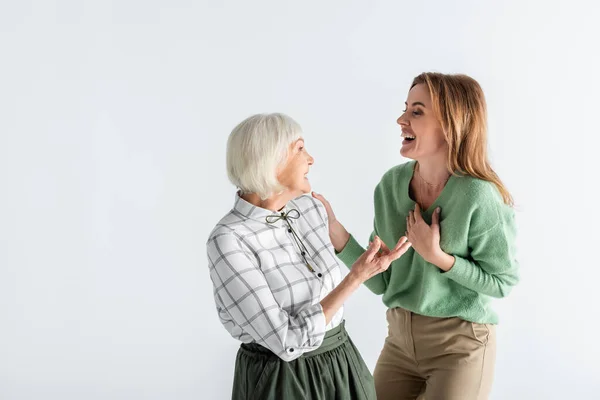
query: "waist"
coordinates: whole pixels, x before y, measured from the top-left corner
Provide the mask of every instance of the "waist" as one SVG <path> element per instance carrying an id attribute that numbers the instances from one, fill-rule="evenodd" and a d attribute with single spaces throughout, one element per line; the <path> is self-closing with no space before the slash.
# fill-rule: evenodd
<path id="1" fill-rule="evenodd" d="M 345 327 L 345 322 L 343 319 L 340 324 L 326 332 L 322 344 L 317 349 L 303 353 L 301 357 L 307 358 L 318 355 L 332 350 L 347 342 L 349 337 Z M 261 353 L 267 355 L 272 355 L 273 357 L 277 357 L 271 350 L 257 343 L 241 343 L 241 349 L 251 353 Z"/>
<path id="2" fill-rule="evenodd" d="M 415 315 L 433 318 L 451 318 L 456 317 L 468 321 L 483 324 L 498 324 L 498 315 L 491 307 L 491 305 L 484 302 L 472 301 L 465 299 L 450 298 L 431 301 L 417 301 L 413 298 L 409 297 L 397 297 L 391 300 L 385 298 L 385 294 L 383 301 L 388 309 L 400 309 Z"/>

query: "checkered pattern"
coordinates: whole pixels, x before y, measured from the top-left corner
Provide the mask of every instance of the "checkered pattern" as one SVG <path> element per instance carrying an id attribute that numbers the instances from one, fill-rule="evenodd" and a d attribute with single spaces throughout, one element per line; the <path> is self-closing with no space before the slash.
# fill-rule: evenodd
<path id="1" fill-rule="evenodd" d="M 342 279 L 340 265 L 329 238 L 327 216 L 324 206 L 318 200 L 306 195 L 289 202 L 281 212 L 297 209 L 300 213 L 300 218 L 288 220 L 308 251 L 306 259 L 315 272 L 308 268 L 286 222 L 280 219 L 273 223 L 267 223 L 266 217 L 279 215 L 268 210 L 257 207 L 247 202 L 236 194 L 235 206 L 217 225 L 210 235 L 207 244 L 207 249 L 210 274 L 214 287 L 214 296 L 220 320 L 233 337 L 245 343 L 255 342 L 269 349 L 286 361 L 293 360 L 305 352 L 313 350 L 320 346 L 326 331 L 338 325 L 343 320 L 343 307 L 326 327 L 324 313 L 319 302 L 337 286 Z"/>

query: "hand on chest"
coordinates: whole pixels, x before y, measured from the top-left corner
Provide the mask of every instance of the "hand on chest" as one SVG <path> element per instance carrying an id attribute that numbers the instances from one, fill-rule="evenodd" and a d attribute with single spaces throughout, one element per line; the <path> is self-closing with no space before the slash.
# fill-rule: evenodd
<path id="1" fill-rule="evenodd" d="M 459 213 L 452 212 L 452 207 L 441 205 L 442 209 L 439 220 L 439 238 L 440 248 L 446 253 L 450 254 L 463 255 L 468 253 L 468 224 L 465 224 Z M 393 238 L 389 238 L 391 243 L 395 243 L 407 230 L 407 217 L 410 211 L 415 211 L 414 208 L 409 208 L 402 210 L 399 214 L 396 222 L 388 222 L 388 229 L 384 229 L 395 233 Z M 430 226 L 432 222 L 432 216 L 435 210 L 434 206 L 425 211 L 421 211 L 421 215 L 423 222 Z M 397 226 L 390 226 L 393 224 Z"/>

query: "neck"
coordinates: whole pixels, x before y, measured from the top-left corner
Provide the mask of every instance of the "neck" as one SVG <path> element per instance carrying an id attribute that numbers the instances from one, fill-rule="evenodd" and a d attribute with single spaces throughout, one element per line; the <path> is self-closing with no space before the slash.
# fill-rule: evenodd
<path id="1" fill-rule="evenodd" d="M 240 195 L 244 200 L 258 207 L 272 211 L 277 212 L 283 208 L 288 202 L 296 197 L 294 194 L 287 190 L 286 189 L 283 193 L 271 195 L 268 199 L 262 200 L 258 194 L 254 193 L 246 193 Z"/>
<path id="2" fill-rule="evenodd" d="M 422 179 L 428 183 L 432 185 L 436 185 L 445 182 L 448 178 L 450 174 L 447 168 L 447 161 L 446 157 L 440 157 L 435 157 L 419 160 L 417 160 L 418 166 L 418 172 Z"/>

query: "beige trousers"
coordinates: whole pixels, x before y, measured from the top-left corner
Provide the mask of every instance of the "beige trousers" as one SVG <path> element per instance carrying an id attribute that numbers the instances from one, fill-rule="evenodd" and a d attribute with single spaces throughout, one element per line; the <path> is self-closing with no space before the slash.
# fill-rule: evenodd
<path id="1" fill-rule="evenodd" d="M 457 318 L 436 318 L 419 315 L 400 308 L 387 310 L 388 335 L 374 371 L 375 386 L 378 400 L 424 399 L 429 400 L 472 400 L 487 399 L 491 390 L 494 371 L 496 343 L 495 325 L 473 323 Z"/>

